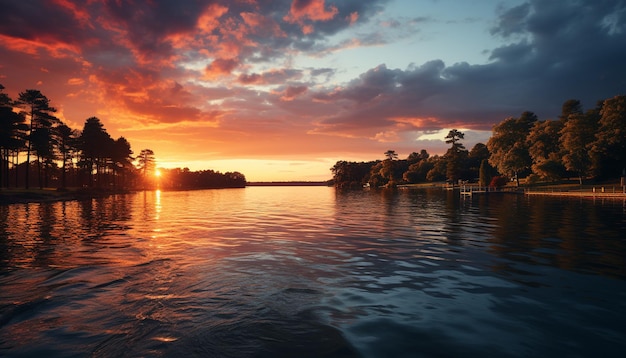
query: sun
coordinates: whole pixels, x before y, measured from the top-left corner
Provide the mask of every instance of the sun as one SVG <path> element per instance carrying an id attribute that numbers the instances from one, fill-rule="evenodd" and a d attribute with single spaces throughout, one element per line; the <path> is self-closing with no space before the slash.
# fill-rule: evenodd
<path id="1" fill-rule="evenodd" d="M 162 174 L 160 170 L 158 169 L 156 169 L 154 173 L 155 177 L 159 178 Z"/>

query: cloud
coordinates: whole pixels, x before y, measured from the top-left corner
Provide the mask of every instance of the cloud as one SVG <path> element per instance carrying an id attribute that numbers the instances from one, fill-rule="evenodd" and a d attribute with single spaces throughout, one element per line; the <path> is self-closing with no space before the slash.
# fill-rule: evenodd
<path id="1" fill-rule="evenodd" d="M 294 80 L 298 80 L 302 78 L 302 71 L 293 69 L 274 69 L 260 74 L 256 73 L 248 74 L 243 74 L 239 75 L 237 81 L 244 85 L 259 85 L 282 84 L 289 81 Z"/>
<path id="2" fill-rule="evenodd" d="M 490 63 L 478 65 L 463 63 L 447 65 L 442 60 L 434 60 L 419 66 L 412 65 L 403 70 L 387 68 L 383 63 L 343 86 L 328 88 L 314 93 L 312 98 L 322 103 L 343 102 L 343 110 L 331 117 L 320 121 L 316 132 L 343 135 L 375 136 L 393 128 L 398 122 L 396 118 L 402 118 L 408 124 L 404 130 L 447 128 L 456 126 L 488 131 L 492 125 L 509 116 L 515 116 L 526 110 L 534 111 L 543 119 L 555 118 L 559 114 L 562 103 L 569 98 L 581 99 L 590 109 L 598 99 L 608 98 L 623 92 L 626 87 L 626 73 L 623 66 L 626 60 L 626 31 L 617 25 L 625 16 L 626 3 L 601 1 L 547 3 L 542 1 L 532 1 L 526 4 L 503 11 L 492 33 L 515 40 L 491 50 Z M 426 124 L 422 118 L 431 118 Z"/>
<path id="3" fill-rule="evenodd" d="M 309 23 L 305 23 L 305 21 L 328 21 L 333 19 L 338 13 L 337 7 L 332 5 L 327 8 L 324 0 L 293 0 L 289 13 L 283 19 L 287 22 L 300 24 L 302 28 L 302 32 L 306 35 L 313 32 L 313 25 Z"/>
<path id="4" fill-rule="evenodd" d="M 219 76 L 228 75 L 236 68 L 239 64 L 237 60 L 233 58 L 227 59 L 223 59 L 220 58 L 216 59 L 207 66 L 204 74 L 206 79 L 210 80 L 215 78 Z"/>
<path id="5" fill-rule="evenodd" d="M 624 1 L 595 0 L 527 1 L 519 5 L 497 8 L 497 17 L 485 30 L 496 42 L 486 49 L 486 63 L 447 63 L 435 52 L 429 60 L 398 65 L 385 64 L 387 44 L 411 38 L 411 45 L 420 46 L 421 28 L 444 22 L 430 14 L 410 14 L 394 18 L 383 11 L 389 0 L 298 0 L 294 1 L 158 0 L 147 2 L 107 0 L 86 2 L 77 0 L 31 1 L 0 0 L 3 10 L 0 14 L 0 76 L 4 86 L 14 93 L 37 85 L 52 100 L 62 102 L 65 118 L 78 124 L 91 115 L 98 115 L 117 129 L 130 131 L 144 142 L 163 134 L 157 130 L 179 128 L 180 136 L 198 134 L 234 153 L 278 154 L 287 150 L 295 153 L 339 151 L 353 152 L 393 142 L 396 150 L 416 145 L 419 133 L 454 127 L 483 132 L 505 118 L 530 109 L 542 119 L 556 118 L 565 99 L 579 98 L 588 109 L 598 100 L 623 93 L 626 86 L 626 5 Z M 381 46 L 380 61 L 347 78 L 347 73 L 360 65 L 356 56 L 349 68 L 333 67 L 333 62 L 320 60 L 336 56 L 336 62 L 346 61 L 363 48 Z M 289 147 L 278 149 L 273 144 L 283 142 Z M 243 138 L 247 144 L 227 145 L 229 139 L 241 144 Z"/>
<path id="6" fill-rule="evenodd" d="M 281 94 L 280 95 L 280 99 L 283 101 L 291 101 L 293 100 L 304 93 L 308 90 L 308 86 L 288 86 L 283 90 L 277 93 Z"/>

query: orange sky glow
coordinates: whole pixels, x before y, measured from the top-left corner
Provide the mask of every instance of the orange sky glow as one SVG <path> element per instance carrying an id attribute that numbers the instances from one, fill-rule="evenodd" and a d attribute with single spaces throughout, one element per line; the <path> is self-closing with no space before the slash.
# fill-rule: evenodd
<path id="1" fill-rule="evenodd" d="M 555 119 L 565 99 L 580 99 L 588 109 L 598 100 L 622 94 L 626 86 L 626 6 L 623 2 L 511 0 L 493 2 L 386 0 L 359 1 L 303 0 L 205 0 L 185 2 L 170 0 L 143 2 L 102 0 L 0 1 L 0 82 L 12 99 L 25 89 L 38 89 L 51 100 L 59 118 L 72 127 L 80 130 L 88 117 L 98 116 L 112 137 L 125 136 L 136 154 L 146 147 L 153 150 L 159 167 L 241 171 L 249 181 L 299 180 L 326 180 L 331 178 L 330 168 L 337 160 L 383 160 L 385 150 L 395 150 L 402 159 L 423 148 L 434 154 L 445 153 L 444 137 L 452 127 L 464 131 L 466 148 L 488 140 L 493 124 L 530 109 L 542 119 Z"/>

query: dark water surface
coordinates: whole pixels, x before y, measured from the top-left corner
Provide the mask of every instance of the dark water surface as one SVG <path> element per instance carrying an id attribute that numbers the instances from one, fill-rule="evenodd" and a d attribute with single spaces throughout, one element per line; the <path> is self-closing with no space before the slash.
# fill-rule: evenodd
<path id="1" fill-rule="evenodd" d="M 0 206 L 0 357 L 137 357 L 622 357 L 626 350 L 626 203 L 620 200 L 607 201 L 498 195 L 461 199 L 458 194 L 436 190 L 338 193 L 327 187 L 253 187 L 245 189 L 184 192 L 149 192 L 76 202 L 38 203 Z"/>

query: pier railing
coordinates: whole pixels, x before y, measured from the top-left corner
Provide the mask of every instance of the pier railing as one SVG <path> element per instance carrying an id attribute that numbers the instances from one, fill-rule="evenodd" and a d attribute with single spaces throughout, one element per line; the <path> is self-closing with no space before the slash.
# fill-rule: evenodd
<path id="1" fill-rule="evenodd" d="M 521 193 L 522 189 L 518 187 L 492 187 L 488 186 L 466 185 L 462 185 L 459 187 L 461 195 L 469 195 L 489 193 Z"/>

